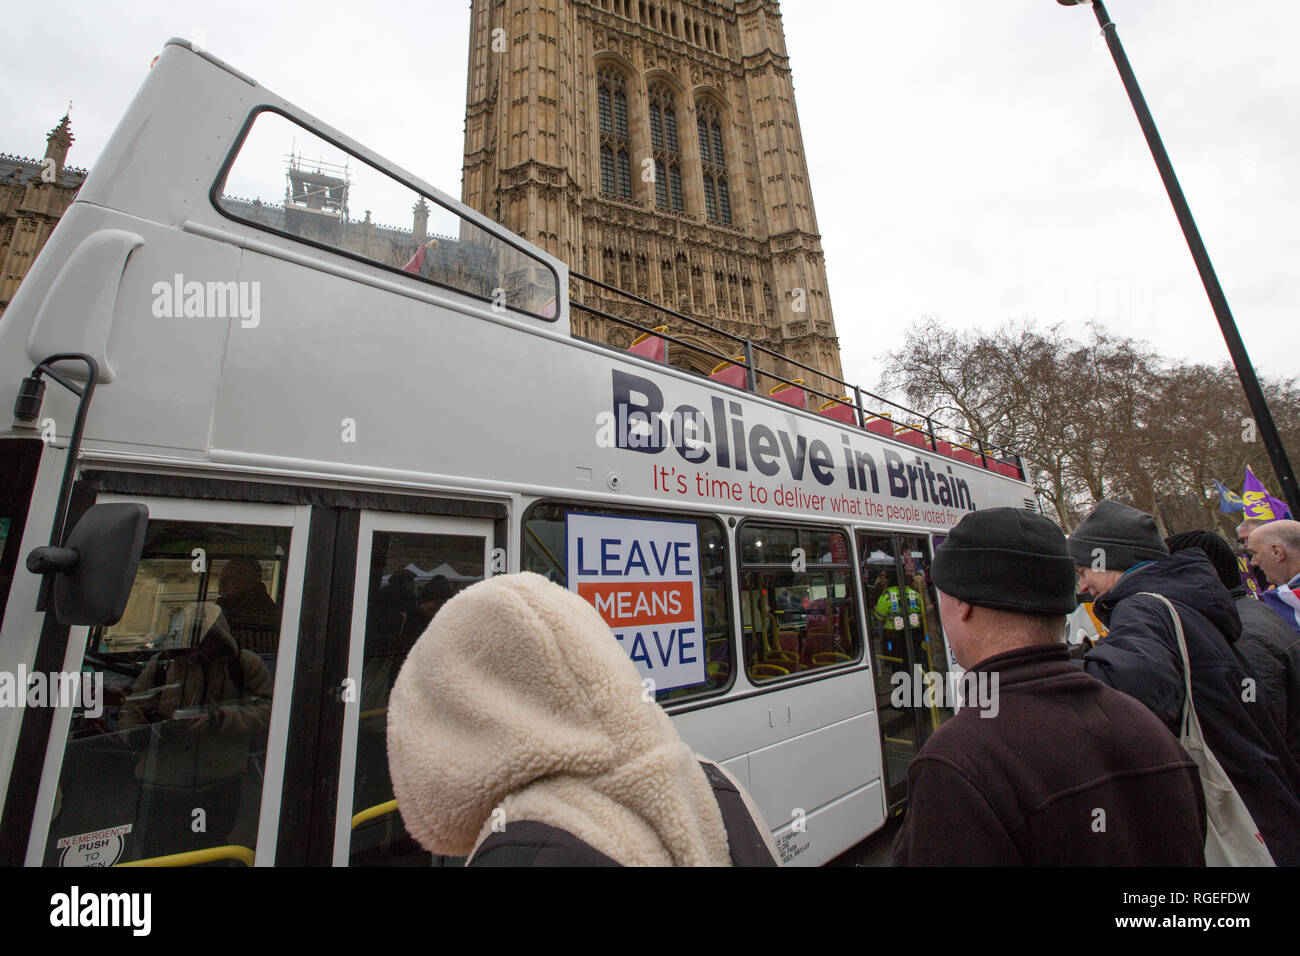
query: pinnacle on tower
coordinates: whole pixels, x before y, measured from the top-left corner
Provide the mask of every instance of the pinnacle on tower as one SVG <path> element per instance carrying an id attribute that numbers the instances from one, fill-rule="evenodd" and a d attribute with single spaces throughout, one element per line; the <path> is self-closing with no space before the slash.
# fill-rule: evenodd
<path id="1" fill-rule="evenodd" d="M 57 171 L 61 174 L 66 161 L 67 151 L 75 139 L 70 127 L 69 113 L 65 113 L 60 122 L 47 136 L 47 147 L 45 158 L 54 160 Z M 71 101 L 68 108 L 70 113 Z"/>

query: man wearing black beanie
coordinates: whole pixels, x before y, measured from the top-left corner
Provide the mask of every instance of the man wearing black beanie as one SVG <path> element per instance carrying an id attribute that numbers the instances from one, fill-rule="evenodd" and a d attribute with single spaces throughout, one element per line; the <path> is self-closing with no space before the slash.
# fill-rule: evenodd
<path id="1" fill-rule="evenodd" d="M 1195 530 L 1174 535 L 1166 539 L 1171 554 L 1194 547 L 1206 553 L 1233 600 L 1242 623 L 1242 634 L 1235 645 L 1258 683 L 1255 694 L 1246 694 L 1247 702 L 1266 707 L 1285 740 L 1292 757 L 1300 764 L 1300 635 L 1286 625 L 1280 617 L 1247 591 L 1241 576 L 1235 553 L 1224 539 L 1209 531 Z"/>
<path id="2" fill-rule="evenodd" d="M 1169 555 L 1152 516 L 1117 502 L 1103 500 L 1069 537 L 1069 545 L 1081 586 L 1095 597 L 1094 613 L 1109 628 L 1106 638 L 1083 656 L 1086 673 L 1144 703 L 1174 735 L 1180 733 L 1185 696 L 1183 666 L 1174 621 L 1167 606 L 1145 592 L 1162 596 L 1174 605 L 1185 634 L 1194 707 L 1207 744 L 1240 796 L 1276 864 L 1300 866 L 1300 768 L 1288 750 L 1282 734 L 1264 707 L 1244 700 L 1253 677 L 1233 647 L 1243 628 L 1234 602 L 1205 553 L 1194 547 Z"/>
<path id="3" fill-rule="evenodd" d="M 958 664 L 968 669 L 962 680 L 966 704 L 926 742 L 908 769 L 909 808 L 893 850 L 896 865 L 1204 865 L 1205 807 L 1196 767 L 1174 738 L 1143 705 L 1082 673 L 1070 660 L 1064 639 L 1065 615 L 1076 607 L 1074 562 L 1061 531 L 1047 519 L 1022 509 L 996 508 L 967 514 L 936 552 L 931 572 L 944 630 Z"/>

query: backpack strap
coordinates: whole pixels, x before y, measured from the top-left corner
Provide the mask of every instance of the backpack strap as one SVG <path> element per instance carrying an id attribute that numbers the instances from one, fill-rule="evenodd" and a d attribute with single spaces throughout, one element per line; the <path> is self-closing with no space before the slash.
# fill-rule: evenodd
<path id="1" fill-rule="evenodd" d="M 1185 747 L 1189 736 L 1198 741 L 1204 741 L 1192 696 L 1191 667 L 1184 631 L 1180 617 L 1175 607 L 1166 597 L 1154 592 L 1139 592 L 1139 596 L 1149 596 L 1163 604 L 1171 616 L 1174 628 L 1176 641 L 1180 652 L 1185 696 L 1182 711 L 1180 741 Z"/>
<path id="2" fill-rule="evenodd" d="M 526 820 L 508 824 L 505 830 L 493 833 L 479 845 L 465 865 L 471 867 L 592 866 L 619 866 L 617 862 L 566 831 L 539 822 Z"/>
<path id="3" fill-rule="evenodd" d="M 772 867 L 778 866 L 766 845 L 759 830 L 740 793 L 724 773 L 712 763 L 700 760 L 700 765 L 709 781 L 725 827 L 732 864 L 737 867 L 767 866 Z"/>

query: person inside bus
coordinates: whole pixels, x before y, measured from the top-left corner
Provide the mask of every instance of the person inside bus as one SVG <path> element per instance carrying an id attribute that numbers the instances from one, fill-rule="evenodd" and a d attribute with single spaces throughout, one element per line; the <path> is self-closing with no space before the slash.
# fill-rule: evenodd
<path id="1" fill-rule="evenodd" d="M 1075 566 L 1062 532 L 1048 519 L 1021 509 L 997 508 L 966 514 L 935 553 L 931 574 L 949 644 L 962 668 L 966 704 L 928 739 L 908 768 L 909 806 L 894 846 L 895 865 L 1085 865 L 1204 865 L 1205 803 L 1196 766 L 1169 731 L 1142 704 L 1083 673 L 1070 660 L 1063 638 L 1066 615 L 1075 607 Z"/>
<path id="2" fill-rule="evenodd" d="M 403 657 L 408 649 L 424 632 L 434 617 L 456 592 L 455 586 L 443 575 L 435 575 L 420 588 L 416 596 L 415 606 L 402 632 L 403 644 Z"/>
<path id="3" fill-rule="evenodd" d="M 875 609 L 880 597 L 890 586 L 890 579 L 885 570 L 880 570 L 875 580 L 868 590 L 867 597 L 867 605 L 868 609 Z"/>
<path id="4" fill-rule="evenodd" d="M 238 556 L 227 561 L 218 574 L 218 596 L 216 603 L 221 610 L 239 647 L 260 654 L 274 655 L 278 646 L 280 609 L 270 597 L 262 581 L 262 570 L 257 560 L 248 556 Z"/>
<path id="5" fill-rule="evenodd" d="M 530 572 L 495 576 L 469 587 L 446 604 L 409 654 L 393 688 L 388 710 L 388 751 L 393 787 L 407 831 L 434 854 L 471 857 L 467 865 L 776 865 L 776 852 L 766 822 L 743 788 L 726 772 L 702 761 L 681 738 L 600 614 L 581 597 Z"/>
<path id="6" fill-rule="evenodd" d="M 250 755 L 264 749 L 273 689 L 272 677 L 257 653 L 239 647 L 223 615 L 219 615 L 194 648 L 153 655 L 131 688 L 117 725 L 120 731 L 138 730 L 125 738 L 140 752 L 134 775 L 140 784 L 134 829 L 143 858 L 228 844 L 239 819 L 244 780 Z"/>
<path id="7" fill-rule="evenodd" d="M 401 633 L 417 605 L 416 574 L 407 567 L 393 572 L 377 591 L 368 609 L 367 624 L 367 643 L 376 635 L 395 637 Z"/>
<path id="8" fill-rule="evenodd" d="M 885 587 L 871 607 L 880 626 L 887 631 L 903 631 L 905 617 L 912 627 L 921 628 L 921 601 L 919 592 L 911 586 L 901 589 L 896 585 Z"/>

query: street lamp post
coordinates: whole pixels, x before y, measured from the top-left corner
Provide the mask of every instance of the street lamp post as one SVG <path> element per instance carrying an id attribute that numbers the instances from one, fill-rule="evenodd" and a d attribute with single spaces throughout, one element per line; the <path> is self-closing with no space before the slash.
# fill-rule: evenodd
<path id="1" fill-rule="evenodd" d="M 1070 6 L 1091 2 L 1098 21 L 1163 181 L 1225 339 L 1257 426 L 1293 517 L 1300 519 L 1300 489 L 1229 307 L 1172 166 L 1118 36 L 1117 31 L 1101 0 L 1057 0 L 1061 5 Z"/>

